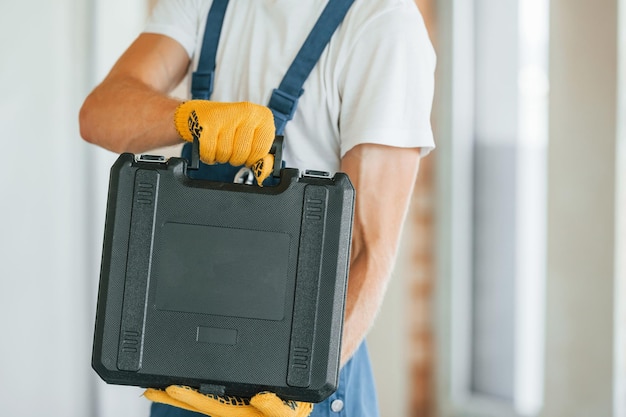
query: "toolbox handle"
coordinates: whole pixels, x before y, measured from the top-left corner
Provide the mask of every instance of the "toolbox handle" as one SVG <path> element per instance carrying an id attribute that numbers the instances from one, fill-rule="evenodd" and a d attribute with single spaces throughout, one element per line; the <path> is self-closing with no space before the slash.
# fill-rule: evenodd
<path id="1" fill-rule="evenodd" d="M 191 154 L 191 159 L 189 163 L 188 169 L 193 170 L 198 170 L 199 168 L 200 159 L 199 154 L 199 140 L 197 135 L 193 135 L 193 140 Z"/>
<path id="2" fill-rule="evenodd" d="M 269 152 L 270 154 L 274 155 L 274 164 L 272 172 L 272 177 L 280 177 L 280 171 L 282 167 L 282 160 L 284 141 L 284 136 L 280 135 L 276 135 Z M 199 142 L 198 137 L 194 135 L 191 152 L 191 159 L 189 162 L 188 170 L 198 170 L 200 161 L 199 150 Z"/>
<path id="3" fill-rule="evenodd" d="M 273 177 L 280 177 L 280 171 L 283 165 L 283 156 L 284 136 L 278 134 L 275 138 L 273 143 L 270 149 L 270 154 L 274 154 L 274 164 L 272 174 Z"/>

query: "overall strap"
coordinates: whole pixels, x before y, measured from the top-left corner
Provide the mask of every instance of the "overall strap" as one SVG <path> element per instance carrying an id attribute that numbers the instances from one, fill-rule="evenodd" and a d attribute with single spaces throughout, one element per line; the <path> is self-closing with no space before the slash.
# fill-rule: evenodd
<path id="1" fill-rule="evenodd" d="M 274 116 L 277 135 L 282 135 L 287 122 L 293 118 L 298 104 L 298 100 L 304 91 L 302 87 L 337 28 L 343 20 L 354 0 L 329 0 L 326 6 L 285 75 L 278 88 L 274 89 L 268 105 Z"/>
<path id="2" fill-rule="evenodd" d="M 191 93 L 192 99 L 210 100 L 213 91 L 217 51 L 224 18 L 228 4 L 228 0 L 214 0 L 212 4 L 208 15 L 197 69 L 192 75 L 191 84 Z M 209 165 L 199 162 L 198 169 L 187 172 L 190 178 L 216 181 L 228 183 L 232 182 L 240 168 L 227 164 L 217 164 Z M 198 146 L 187 142 L 183 147 L 181 156 L 189 161 L 199 160 L 199 154 Z"/>
<path id="3" fill-rule="evenodd" d="M 214 0 L 210 9 L 207 19 L 202 46 L 201 52 L 197 69 L 192 75 L 191 88 L 191 94 L 193 99 L 200 99 L 209 100 L 212 94 L 213 90 L 217 50 L 224 18 L 228 4 L 228 0 Z"/>
<path id="4" fill-rule="evenodd" d="M 343 20 L 354 0 L 329 0 L 322 13 L 286 73 L 278 88 L 273 90 L 268 106 L 273 113 L 277 135 L 282 135 L 287 122 L 293 118 L 296 110 L 299 98 L 304 92 L 302 87 L 337 28 Z M 207 21 L 197 70 L 192 75 L 191 95 L 195 99 L 210 99 L 213 89 L 217 50 L 224 18 L 228 4 L 228 0 L 214 0 L 210 9 Z"/>

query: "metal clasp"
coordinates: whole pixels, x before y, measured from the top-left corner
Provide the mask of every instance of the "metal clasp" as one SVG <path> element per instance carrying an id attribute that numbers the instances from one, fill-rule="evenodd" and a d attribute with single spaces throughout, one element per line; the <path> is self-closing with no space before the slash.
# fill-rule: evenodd
<path id="1" fill-rule="evenodd" d="M 251 169 L 246 167 L 242 167 L 236 174 L 234 179 L 234 183 L 241 184 L 252 185 L 254 180 L 254 175 Z"/>

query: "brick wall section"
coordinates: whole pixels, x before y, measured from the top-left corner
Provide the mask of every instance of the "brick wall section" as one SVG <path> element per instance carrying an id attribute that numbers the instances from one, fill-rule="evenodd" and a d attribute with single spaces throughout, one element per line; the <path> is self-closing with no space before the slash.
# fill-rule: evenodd
<path id="1" fill-rule="evenodd" d="M 408 297 L 409 295 L 407 328 L 409 344 L 408 357 L 410 370 L 409 405 L 409 417 L 432 417 L 436 416 L 435 365 L 435 352 L 433 328 L 433 297 L 435 281 L 434 234 L 434 169 L 435 157 L 431 155 L 422 160 L 407 224 L 407 232 L 412 234 L 410 260 L 414 273 L 408 276 Z M 433 0 L 415 0 L 423 16 L 433 42 L 436 47 Z"/>
<path id="2" fill-rule="evenodd" d="M 409 260 L 413 273 L 407 276 L 408 296 L 407 329 L 409 345 L 408 364 L 410 370 L 409 411 L 410 417 L 429 417 L 434 416 L 434 405 L 435 393 L 434 389 L 435 357 L 433 326 L 433 293 L 435 280 L 433 244 L 434 239 L 433 168 L 434 157 L 430 156 L 422 160 L 420 168 L 419 178 L 413 198 L 407 224 L 407 233 L 411 233 L 412 246 L 410 251 Z"/>

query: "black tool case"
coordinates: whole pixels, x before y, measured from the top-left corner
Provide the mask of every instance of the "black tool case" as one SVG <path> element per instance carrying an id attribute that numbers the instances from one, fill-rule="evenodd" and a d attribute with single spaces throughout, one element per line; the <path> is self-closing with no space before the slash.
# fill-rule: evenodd
<path id="1" fill-rule="evenodd" d="M 354 199 L 354 190 L 346 174 L 305 173 L 289 168 L 280 169 L 278 186 L 264 187 L 189 179 L 187 159 L 141 156 L 125 153 L 120 156 L 111 170 L 93 349 L 92 366 L 106 383 L 161 388 L 175 384 L 191 386 L 207 393 L 246 396 L 269 390 L 283 398 L 312 402 L 323 401 L 337 388 L 341 338 L 348 271 Z"/>

